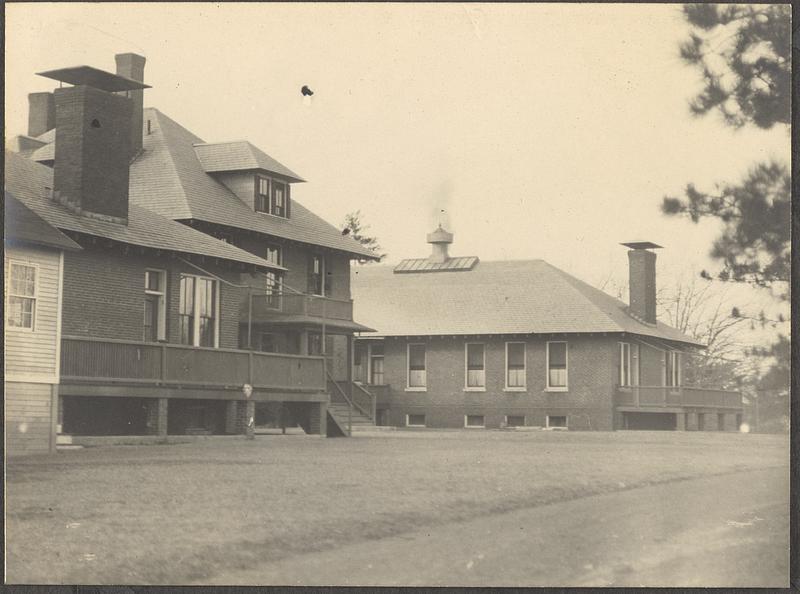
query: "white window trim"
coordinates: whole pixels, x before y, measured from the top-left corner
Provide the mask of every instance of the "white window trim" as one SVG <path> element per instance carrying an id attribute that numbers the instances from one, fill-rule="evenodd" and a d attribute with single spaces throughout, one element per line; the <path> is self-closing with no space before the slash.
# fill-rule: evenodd
<path id="1" fill-rule="evenodd" d="M 504 391 L 511 392 L 523 392 L 527 391 L 527 343 L 522 341 L 507 341 L 505 344 L 505 358 Z M 509 372 L 508 361 L 508 348 L 510 344 L 523 344 L 523 368 L 524 382 L 523 386 L 508 386 L 508 376 Z"/>
<path id="2" fill-rule="evenodd" d="M 289 182 L 267 175 L 258 173 L 256 176 L 258 180 L 263 179 L 268 180 L 268 194 L 266 198 L 267 211 L 256 210 L 255 203 L 257 196 L 262 195 L 257 191 L 261 188 L 256 187 L 253 198 L 253 212 L 261 215 L 265 215 L 284 220 L 289 219 L 288 214 L 288 206 Z M 284 211 L 287 215 L 277 215 L 272 212 L 273 182 L 278 182 L 284 186 L 283 203 Z M 256 186 L 260 183 L 256 181 Z"/>
<path id="3" fill-rule="evenodd" d="M 565 340 L 561 341 L 546 341 L 546 387 L 545 391 L 552 392 L 567 392 L 569 389 L 569 350 L 568 341 Z M 550 371 L 549 358 L 550 344 L 555 344 L 562 343 L 566 345 L 565 352 L 565 386 L 550 386 Z"/>
<path id="4" fill-rule="evenodd" d="M 486 344 L 479 342 L 466 342 L 464 348 L 464 391 L 469 392 L 486 392 Z M 468 347 L 471 345 L 483 345 L 483 362 L 484 384 L 483 386 L 468 386 Z"/>
<path id="5" fill-rule="evenodd" d="M 516 425 L 513 427 L 520 427 L 520 426 L 524 427 L 528 425 L 526 423 L 527 419 L 526 415 L 505 415 L 504 419 L 506 427 L 509 427 L 508 420 L 510 416 L 514 416 L 521 417 L 523 421 L 522 425 Z"/>
<path id="6" fill-rule="evenodd" d="M 19 297 L 33 300 L 32 319 L 32 323 L 31 327 L 17 326 L 10 326 L 8 323 L 8 314 L 5 315 L 4 322 L 4 326 L 6 331 L 29 333 L 35 333 L 37 329 L 38 319 L 37 311 L 38 313 L 39 298 L 38 294 L 40 274 L 40 268 L 38 263 L 23 260 L 9 259 L 8 277 L 7 284 L 8 288 L 5 303 L 5 311 L 9 312 L 10 297 Z M 11 267 L 15 265 L 34 268 L 35 272 L 34 285 L 34 296 L 12 294 L 11 289 Z"/>
<path id="7" fill-rule="evenodd" d="M 672 359 L 672 370 L 675 377 L 675 383 L 671 384 L 668 383 L 667 370 L 668 365 L 665 360 L 664 371 L 664 386 L 670 388 L 674 391 L 681 387 L 682 380 L 681 373 L 681 351 L 675 350 L 665 350 L 665 356 Z"/>
<path id="8" fill-rule="evenodd" d="M 427 343 L 415 342 L 417 343 L 407 343 L 406 372 L 407 370 L 406 385 L 405 392 L 427 392 Z M 425 382 L 425 386 L 410 386 L 410 348 L 413 346 L 420 346 L 424 347 Z"/>
<path id="9" fill-rule="evenodd" d="M 471 429 L 484 429 L 485 427 L 485 415 L 464 415 L 464 428 Z M 483 424 L 479 425 L 469 425 L 468 422 L 468 417 L 470 416 L 479 416 L 483 418 Z"/>
<path id="10" fill-rule="evenodd" d="M 630 342 L 621 341 L 618 343 L 619 347 L 620 367 L 618 381 L 620 387 L 631 387 L 633 377 L 631 364 L 632 356 L 632 347 Z M 623 360 L 624 345 L 627 345 L 627 378 L 623 378 L 625 368 L 622 364 Z"/>
<path id="11" fill-rule="evenodd" d="M 214 347 L 200 347 L 199 342 L 200 338 L 199 334 L 200 318 L 196 310 L 193 313 L 193 345 L 185 345 L 200 348 L 219 348 L 220 303 L 221 299 L 221 284 L 216 278 L 199 275 L 181 273 L 181 278 L 186 277 L 193 277 L 196 279 L 204 279 L 212 281 L 215 287 L 214 328 Z M 200 283 L 194 282 L 194 289 L 193 306 L 196 308 L 199 301 Z"/>
<path id="12" fill-rule="evenodd" d="M 158 318 L 157 341 L 166 341 L 166 300 L 167 278 L 167 274 L 166 270 L 153 268 L 146 268 L 145 273 L 145 295 L 155 295 L 159 296 L 158 305 Z M 153 272 L 158 274 L 159 280 L 159 286 L 163 288 L 159 291 L 148 290 L 146 284 L 148 272 Z"/>
<path id="13" fill-rule="evenodd" d="M 427 427 L 426 422 L 427 424 L 427 419 L 425 414 L 422 414 L 423 417 L 425 417 L 425 424 L 420 425 L 418 424 L 410 424 L 410 418 L 411 414 L 406 414 L 406 427 L 416 427 L 423 428 Z"/>
<path id="14" fill-rule="evenodd" d="M 546 423 L 545 427 L 551 429 L 568 429 L 569 426 L 568 415 L 546 415 Z M 550 424 L 550 417 L 552 416 L 563 416 L 565 419 L 565 424 L 562 428 L 562 426 L 557 426 L 551 427 Z"/>
<path id="15" fill-rule="evenodd" d="M 325 281 L 327 270 L 327 258 L 322 254 L 316 253 L 312 253 L 310 258 L 318 258 L 320 261 L 320 273 L 321 281 L 320 285 L 321 293 L 311 293 L 312 296 L 326 297 L 325 285 Z M 312 266 L 313 269 L 313 263 Z"/>

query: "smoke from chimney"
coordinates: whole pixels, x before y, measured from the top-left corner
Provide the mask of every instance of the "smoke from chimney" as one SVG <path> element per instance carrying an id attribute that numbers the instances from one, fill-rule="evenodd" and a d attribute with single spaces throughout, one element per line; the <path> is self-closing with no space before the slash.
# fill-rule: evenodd
<path id="1" fill-rule="evenodd" d="M 452 180 L 447 179 L 440 183 L 437 187 L 433 194 L 431 202 L 431 209 L 429 215 L 429 226 L 442 226 L 445 228 L 451 228 L 451 219 L 450 215 L 453 190 L 453 185 Z"/>

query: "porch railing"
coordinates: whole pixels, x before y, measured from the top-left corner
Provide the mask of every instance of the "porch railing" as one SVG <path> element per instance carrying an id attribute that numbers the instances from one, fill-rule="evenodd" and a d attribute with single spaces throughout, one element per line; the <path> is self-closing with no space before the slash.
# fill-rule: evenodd
<path id="1" fill-rule="evenodd" d="M 286 315 L 301 315 L 325 319 L 353 321 L 353 300 L 344 300 L 327 297 L 303 294 L 284 293 L 273 295 L 252 295 L 252 320 L 267 320 Z M 248 315 L 248 304 L 245 303 L 242 310 L 243 317 Z"/>
<path id="2" fill-rule="evenodd" d="M 68 336 L 62 338 L 61 359 L 61 379 L 69 381 L 113 382 L 164 385 L 180 385 L 240 387 L 247 382 L 256 388 L 275 390 L 312 391 L 318 392 L 327 390 L 323 357 L 267 353 L 230 349 L 220 349 L 161 343 L 152 343 Z"/>
<path id="3" fill-rule="evenodd" d="M 643 408 L 681 406 L 733 408 L 742 408 L 741 392 L 718 389 L 684 386 L 617 386 L 615 401 L 618 406 L 630 406 Z"/>
<path id="4" fill-rule="evenodd" d="M 374 422 L 376 422 L 376 408 L 377 400 L 375 395 L 361 385 L 354 382 L 351 382 L 352 387 L 351 398 L 355 407 L 362 411 L 365 414 Z"/>

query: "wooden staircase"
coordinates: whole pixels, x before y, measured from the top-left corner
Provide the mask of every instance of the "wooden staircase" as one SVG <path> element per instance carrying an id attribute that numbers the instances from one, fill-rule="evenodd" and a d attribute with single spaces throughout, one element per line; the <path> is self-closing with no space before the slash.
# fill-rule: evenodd
<path id="1" fill-rule="evenodd" d="M 350 436 L 356 432 L 383 430 L 388 428 L 376 426 L 375 421 L 376 415 L 375 396 L 368 391 L 364 387 L 354 383 L 336 382 L 329 374 L 328 383 L 331 400 L 328 407 L 328 436 Z"/>

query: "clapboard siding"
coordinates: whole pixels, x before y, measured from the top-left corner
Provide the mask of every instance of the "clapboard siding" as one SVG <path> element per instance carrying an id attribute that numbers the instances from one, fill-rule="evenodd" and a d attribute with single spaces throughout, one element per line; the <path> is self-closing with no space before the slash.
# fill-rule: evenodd
<path id="1" fill-rule="evenodd" d="M 57 372 L 58 306 L 60 254 L 56 251 L 31 247 L 6 246 L 4 261 L 4 303 L 7 303 L 9 284 L 9 262 L 14 261 L 36 265 L 38 269 L 36 311 L 35 327 L 33 331 L 6 327 L 5 336 L 5 370 L 7 379 L 35 376 L 43 381 L 58 383 Z"/>
<path id="2" fill-rule="evenodd" d="M 7 453 L 11 455 L 42 453 L 50 452 L 51 444 L 52 419 L 54 412 L 51 408 L 52 396 L 52 386 L 48 384 L 35 383 L 5 382 L 5 429 Z"/>

